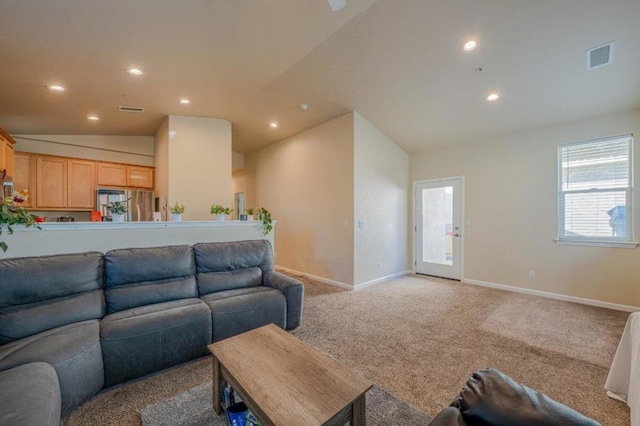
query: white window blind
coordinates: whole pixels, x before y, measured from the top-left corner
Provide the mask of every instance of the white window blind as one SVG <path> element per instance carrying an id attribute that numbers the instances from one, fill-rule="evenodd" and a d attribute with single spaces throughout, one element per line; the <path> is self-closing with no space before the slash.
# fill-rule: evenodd
<path id="1" fill-rule="evenodd" d="M 633 142 L 631 134 L 598 140 L 559 145 L 559 188 L 558 195 L 559 217 L 558 235 L 560 240 L 584 240 L 614 242 L 632 242 L 632 148 Z"/>

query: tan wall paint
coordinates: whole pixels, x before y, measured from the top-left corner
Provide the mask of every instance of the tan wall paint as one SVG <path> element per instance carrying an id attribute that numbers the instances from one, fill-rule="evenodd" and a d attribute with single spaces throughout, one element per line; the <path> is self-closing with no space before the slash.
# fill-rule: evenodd
<path id="1" fill-rule="evenodd" d="M 355 196 L 354 245 L 354 281 L 356 285 L 405 271 L 409 269 L 409 244 L 408 240 L 409 214 L 408 190 L 409 186 L 409 155 L 385 135 L 357 113 L 354 113 L 354 192 Z M 357 227 L 360 220 L 365 227 Z"/>
<path id="2" fill-rule="evenodd" d="M 347 284 L 353 285 L 353 232 L 352 228 L 353 212 L 353 114 L 350 113 L 246 156 L 248 170 L 255 170 L 256 197 L 254 207 L 263 206 L 270 210 L 274 219 L 279 221 L 276 230 L 276 263 L 281 266 Z M 349 227 L 343 226 L 346 220 Z"/>
<path id="3" fill-rule="evenodd" d="M 640 132 L 640 110 L 544 128 L 485 141 L 472 141 L 455 147 L 436 149 L 410 156 L 412 181 L 452 176 L 464 175 L 466 187 L 466 219 L 471 220 L 472 226 L 465 228 L 465 278 L 470 279 L 626 305 L 640 306 L 640 249 L 627 249 L 572 246 L 558 246 L 553 240 L 557 235 L 557 144 L 635 132 L 635 239 L 640 240 L 640 193 L 638 136 Z M 528 279 L 528 270 L 535 270 L 537 279 Z"/>
<path id="4" fill-rule="evenodd" d="M 16 141 L 15 150 L 40 154 L 55 155 L 90 159 L 98 161 L 115 162 L 148 166 L 154 166 L 154 138 L 149 136 L 115 136 L 93 135 L 12 135 Z"/>
<path id="5" fill-rule="evenodd" d="M 232 161 L 231 138 L 231 123 L 223 119 L 176 116 L 169 116 L 169 133 L 175 132 L 175 136 L 169 138 L 168 165 L 169 178 L 168 187 L 169 205 L 179 202 L 185 205 L 183 220 L 213 220 L 210 210 L 210 206 L 215 203 L 230 206 L 232 198 L 231 169 Z"/>
<path id="6" fill-rule="evenodd" d="M 154 155 L 156 167 L 155 174 L 155 196 L 160 199 L 159 211 L 163 214 L 163 220 L 170 218 L 169 213 L 163 210 L 163 206 L 162 203 L 166 194 L 168 198 L 169 184 L 169 118 L 165 117 L 160 126 L 156 132 L 154 140 Z"/>

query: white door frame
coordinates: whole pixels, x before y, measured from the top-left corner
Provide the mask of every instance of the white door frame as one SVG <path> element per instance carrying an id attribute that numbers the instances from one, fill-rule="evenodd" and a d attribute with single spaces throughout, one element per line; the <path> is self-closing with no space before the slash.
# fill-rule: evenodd
<path id="1" fill-rule="evenodd" d="M 467 229 L 465 215 L 465 176 L 452 176 L 441 178 L 413 181 L 412 187 L 413 199 L 412 211 L 413 221 L 412 225 L 414 229 L 412 233 L 413 239 L 413 264 L 412 269 L 414 274 L 416 274 L 417 256 L 418 251 L 417 224 L 417 219 L 416 215 L 417 207 L 417 184 L 440 182 L 455 179 L 460 179 L 460 226 L 461 230 L 460 245 L 460 279 L 461 283 L 465 279 L 464 268 L 465 263 L 464 261 L 466 233 Z"/>

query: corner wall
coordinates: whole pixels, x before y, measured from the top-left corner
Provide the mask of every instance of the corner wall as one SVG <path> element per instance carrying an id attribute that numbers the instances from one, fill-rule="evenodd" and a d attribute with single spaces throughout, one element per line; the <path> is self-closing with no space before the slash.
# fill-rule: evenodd
<path id="1" fill-rule="evenodd" d="M 382 278 L 398 274 L 410 269 L 408 232 L 409 228 L 409 155 L 385 135 L 357 113 L 354 113 L 354 186 L 355 190 L 354 227 L 355 238 L 354 251 L 354 285 L 366 283 Z"/>
<path id="2" fill-rule="evenodd" d="M 465 227 L 465 279 L 486 283 L 499 284 L 625 305 L 640 306 L 640 248 L 632 249 L 574 246 L 559 246 L 553 241 L 557 236 L 557 144 L 631 133 L 635 133 L 635 184 L 634 197 L 635 219 L 634 228 L 636 241 L 640 239 L 640 193 L 638 136 L 640 132 L 640 110 L 627 112 L 535 130 L 484 141 L 470 141 L 462 145 L 431 150 L 410 156 L 411 181 L 461 175 L 465 176 L 465 198 L 466 219 L 471 221 L 471 227 Z M 536 272 L 536 279 L 528 279 L 530 269 Z"/>
<path id="3" fill-rule="evenodd" d="M 352 227 L 354 198 L 353 189 L 353 113 L 345 115 L 255 152 L 246 155 L 246 169 L 248 174 L 254 169 L 255 193 L 255 207 L 263 206 L 271 212 L 274 219 L 278 221 L 275 240 L 276 263 L 280 266 L 346 284 L 353 285 L 353 231 Z"/>
<path id="4" fill-rule="evenodd" d="M 168 133 L 175 132 L 175 136 L 168 138 L 168 206 L 178 202 L 185 205 L 184 221 L 213 220 L 210 210 L 212 204 L 232 205 L 232 168 L 231 123 L 223 119 L 177 116 L 169 116 Z"/>

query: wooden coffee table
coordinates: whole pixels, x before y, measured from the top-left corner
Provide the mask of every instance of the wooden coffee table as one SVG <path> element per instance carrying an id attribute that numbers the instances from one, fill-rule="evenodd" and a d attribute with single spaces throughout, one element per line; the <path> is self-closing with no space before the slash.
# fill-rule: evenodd
<path id="1" fill-rule="evenodd" d="M 213 406 L 217 415 L 222 413 L 221 392 L 228 382 L 263 425 L 343 425 L 350 420 L 351 426 L 365 425 L 365 393 L 372 387 L 372 383 L 278 327 L 272 324 L 208 345 L 213 357 Z"/>

